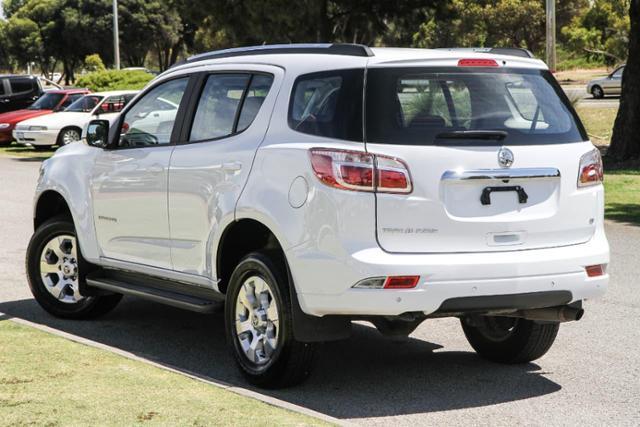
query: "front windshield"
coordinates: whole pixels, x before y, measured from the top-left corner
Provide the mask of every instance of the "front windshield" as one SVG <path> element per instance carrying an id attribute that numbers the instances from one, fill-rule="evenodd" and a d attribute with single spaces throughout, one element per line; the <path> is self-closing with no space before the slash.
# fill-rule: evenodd
<path id="1" fill-rule="evenodd" d="M 64 94 L 58 93 L 46 93 L 36 101 L 32 105 L 27 108 L 30 110 L 51 110 L 55 109 L 64 96 Z"/>
<path id="2" fill-rule="evenodd" d="M 91 112 L 96 106 L 104 97 L 93 95 L 88 95 L 79 99 L 73 103 L 67 108 L 63 111 L 68 112 Z"/>
<path id="3" fill-rule="evenodd" d="M 392 144 L 425 145 L 465 142 L 464 136 L 488 132 L 499 136 L 498 143 L 511 144 L 527 144 L 567 143 L 585 140 L 586 136 L 571 106 L 552 76 L 547 71 L 507 69 L 463 69 L 382 68 L 369 70 L 367 77 L 366 122 L 366 133 L 368 142 Z M 465 143 L 487 144 L 476 135 Z"/>

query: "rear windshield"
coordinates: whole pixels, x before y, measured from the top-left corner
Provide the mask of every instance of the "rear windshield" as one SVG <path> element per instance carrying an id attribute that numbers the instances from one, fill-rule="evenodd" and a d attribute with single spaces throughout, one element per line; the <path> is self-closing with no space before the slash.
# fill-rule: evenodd
<path id="1" fill-rule="evenodd" d="M 373 143 L 414 145 L 479 144 L 520 144 L 524 145 L 577 142 L 587 140 L 586 134 L 567 98 L 549 72 L 536 70 L 492 69 L 480 69 L 466 70 L 458 68 L 385 68 L 368 70 L 367 77 L 366 110 L 366 140 Z M 480 131 L 484 131 L 490 138 L 483 137 Z"/>

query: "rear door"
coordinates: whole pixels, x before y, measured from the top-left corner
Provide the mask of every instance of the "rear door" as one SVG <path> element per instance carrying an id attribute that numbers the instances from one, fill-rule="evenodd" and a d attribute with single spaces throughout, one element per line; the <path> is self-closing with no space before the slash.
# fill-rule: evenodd
<path id="1" fill-rule="evenodd" d="M 396 157 L 408 164 L 414 191 L 409 195 L 377 193 L 377 235 L 381 247 L 388 251 L 417 253 L 497 251 L 551 247 L 585 242 L 593 236 L 598 209 L 597 192 L 578 190 L 576 183 L 580 156 L 593 149 L 570 106 L 560 100 L 562 90 L 553 86 L 553 78 L 546 72 L 535 70 L 436 68 L 374 68 L 368 70 L 367 80 L 366 121 L 367 151 Z"/>
<path id="2" fill-rule="evenodd" d="M 251 169 L 256 150 L 262 141 L 269 125 L 269 120 L 284 73 L 280 68 L 266 66 L 252 67 L 244 66 L 240 72 L 235 66 L 221 66 L 216 71 L 201 74 L 199 96 L 192 99 L 191 111 L 183 128 L 181 140 L 173 152 L 169 174 L 169 218 L 172 238 L 171 253 L 174 269 L 178 271 L 212 278 L 214 272 L 215 250 L 213 246 L 226 224 L 234 220 L 236 204 Z"/>

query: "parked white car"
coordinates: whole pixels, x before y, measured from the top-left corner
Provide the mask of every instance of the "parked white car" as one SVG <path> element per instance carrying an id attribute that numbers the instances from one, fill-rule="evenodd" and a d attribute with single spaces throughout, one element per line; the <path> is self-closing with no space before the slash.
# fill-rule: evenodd
<path id="1" fill-rule="evenodd" d="M 26 120 L 18 123 L 13 132 L 13 136 L 19 144 L 30 145 L 37 149 L 45 149 L 57 145 L 62 146 L 80 140 L 83 128 L 91 120 L 97 118 L 113 121 L 124 107 L 135 95 L 138 91 L 111 91 L 105 92 L 92 93 L 81 98 L 61 112 Z"/>
<path id="2" fill-rule="evenodd" d="M 541 60 L 498 54 L 414 49 L 370 48 L 358 45 L 283 45 L 221 51 L 196 56 L 158 76 L 112 123 L 95 119 L 88 124 L 85 144 L 67 145 L 43 164 L 36 190 L 33 236 L 26 255 L 30 289 L 45 311 L 66 318 L 92 318 L 112 310 L 126 294 L 199 312 L 211 312 L 224 303 L 228 346 L 243 374 L 253 383 L 267 388 L 295 384 L 308 376 L 315 342 L 347 338 L 353 320 L 371 321 L 382 334 L 407 336 L 425 319 L 457 316 L 471 345 L 483 358 L 502 363 L 525 363 L 543 356 L 554 342 L 561 322 L 580 320 L 583 301 L 603 295 L 608 283 L 609 248 L 604 231 L 603 162 L 562 89 Z"/>

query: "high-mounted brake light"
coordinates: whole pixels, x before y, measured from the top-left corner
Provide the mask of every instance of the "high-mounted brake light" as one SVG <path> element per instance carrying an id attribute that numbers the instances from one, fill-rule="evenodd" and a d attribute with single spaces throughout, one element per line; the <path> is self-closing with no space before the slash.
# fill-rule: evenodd
<path id="1" fill-rule="evenodd" d="M 311 162 L 315 174 L 321 182 L 329 186 L 345 190 L 409 194 L 412 190 L 412 186 L 409 171 L 405 163 L 398 159 L 386 156 L 370 154 L 365 152 L 319 148 L 310 149 Z"/>
<path id="2" fill-rule="evenodd" d="M 600 184 L 603 180 L 603 165 L 600 153 L 598 149 L 594 149 L 581 157 L 579 166 L 578 187 L 585 187 Z"/>
<path id="3" fill-rule="evenodd" d="M 500 65 L 493 59 L 461 59 L 457 62 L 459 67 L 497 67 Z"/>

